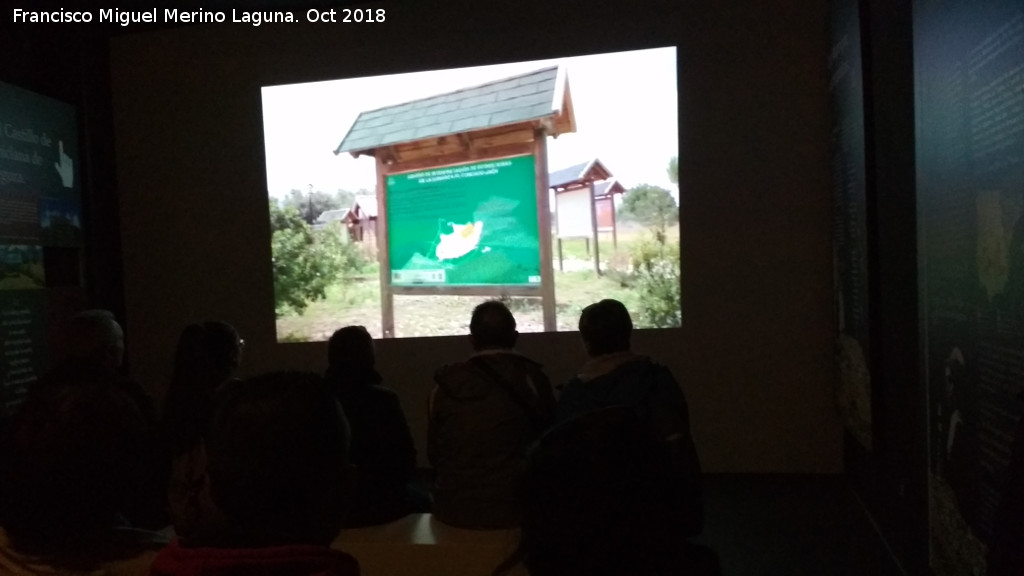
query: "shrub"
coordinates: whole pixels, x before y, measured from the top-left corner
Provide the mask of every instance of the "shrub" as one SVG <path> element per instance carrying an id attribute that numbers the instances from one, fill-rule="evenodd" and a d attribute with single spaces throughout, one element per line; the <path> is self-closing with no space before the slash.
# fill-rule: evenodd
<path id="1" fill-rule="evenodd" d="M 637 327 L 678 327 L 681 323 L 680 276 L 679 245 L 675 243 L 667 243 L 664 227 L 656 226 L 651 238 L 646 238 L 634 247 L 632 253 L 633 285 L 638 296 Z"/>
<path id="2" fill-rule="evenodd" d="M 274 270 L 275 312 L 278 317 L 291 312 L 301 315 L 312 301 L 325 298 L 327 289 L 345 276 L 357 273 L 365 266 L 365 258 L 356 247 L 342 241 L 339 232 L 330 229 L 314 230 L 305 222 L 294 208 L 280 209 L 275 202 L 271 202 L 272 248 Z"/>

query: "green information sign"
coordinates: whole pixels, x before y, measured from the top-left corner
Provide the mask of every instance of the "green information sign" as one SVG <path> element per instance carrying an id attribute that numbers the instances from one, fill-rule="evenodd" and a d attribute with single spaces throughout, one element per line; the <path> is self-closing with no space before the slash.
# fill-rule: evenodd
<path id="1" fill-rule="evenodd" d="M 391 282 L 395 286 L 507 286 L 540 285 L 540 250 L 534 160 L 532 156 L 517 157 L 394 175 L 387 177 L 387 219 Z"/>

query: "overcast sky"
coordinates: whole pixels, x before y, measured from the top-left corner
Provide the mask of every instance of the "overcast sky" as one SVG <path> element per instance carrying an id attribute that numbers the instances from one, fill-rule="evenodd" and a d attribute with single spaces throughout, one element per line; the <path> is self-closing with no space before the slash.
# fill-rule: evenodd
<path id="1" fill-rule="evenodd" d="M 609 54 L 396 75 L 267 87 L 262 92 L 269 192 L 273 196 L 282 196 L 292 189 L 307 191 L 311 183 L 314 189 L 332 193 L 339 188 L 354 191 L 363 188 L 372 190 L 376 181 L 373 157 L 352 158 L 348 153 L 335 156 L 333 152 L 361 112 L 465 88 L 556 64 L 565 65 L 575 112 L 577 132 L 548 140 L 548 158 L 551 171 L 598 157 L 627 188 L 642 183 L 655 184 L 676 192 L 666 173 L 669 158 L 678 154 L 678 108 L 675 47 Z"/>

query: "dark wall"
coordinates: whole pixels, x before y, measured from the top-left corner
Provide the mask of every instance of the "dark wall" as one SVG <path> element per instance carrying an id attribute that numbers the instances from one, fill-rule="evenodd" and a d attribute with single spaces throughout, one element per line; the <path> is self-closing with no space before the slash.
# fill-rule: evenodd
<path id="1" fill-rule="evenodd" d="M 746 0 L 686 2 L 536 2 L 519 3 L 452 2 L 441 10 L 431 3 L 387 2 L 388 18 L 384 25 L 204 25 L 116 38 L 111 49 L 126 304 L 136 375 L 159 391 L 164 384 L 175 338 L 185 322 L 217 317 L 237 325 L 247 340 L 245 370 L 325 367 L 324 344 L 276 344 L 259 87 L 267 85 L 671 45 L 679 45 L 680 160 L 683 327 L 679 330 L 640 332 L 634 348 L 664 360 L 682 380 L 691 401 L 695 437 L 708 471 L 840 472 L 841 431 L 831 395 L 834 377 L 829 178 L 826 9 L 824 3 Z M 470 352 L 463 338 L 384 340 L 378 348 L 386 381 L 398 390 L 418 442 L 423 442 L 425 401 L 433 368 Z M 554 380 L 566 379 L 585 359 L 575 334 L 523 335 L 520 348 L 546 364 Z M 622 106 L 644 106 L 644 86 L 637 86 L 635 99 Z M 658 126 L 638 126 L 639 137 Z"/>

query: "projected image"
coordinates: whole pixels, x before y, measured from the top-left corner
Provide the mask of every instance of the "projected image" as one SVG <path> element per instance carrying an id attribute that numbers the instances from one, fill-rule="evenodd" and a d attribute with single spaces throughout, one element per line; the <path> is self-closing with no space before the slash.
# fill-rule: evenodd
<path id="1" fill-rule="evenodd" d="M 43 261 L 43 251 L 41 246 L 19 245 L 0 245 L 0 290 L 12 290 L 41 289 L 45 287 L 46 283 Z"/>
<path id="2" fill-rule="evenodd" d="M 678 114 L 675 47 L 660 49 L 262 88 L 278 340 L 283 341 L 325 341 L 339 326 L 362 324 L 377 338 L 466 334 L 471 309 L 482 300 L 501 299 L 514 311 L 520 332 L 575 330 L 582 307 L 606 297 L 624 301 L 640 327 L 671 327 L 680 325 L 678 219 Z"/>

